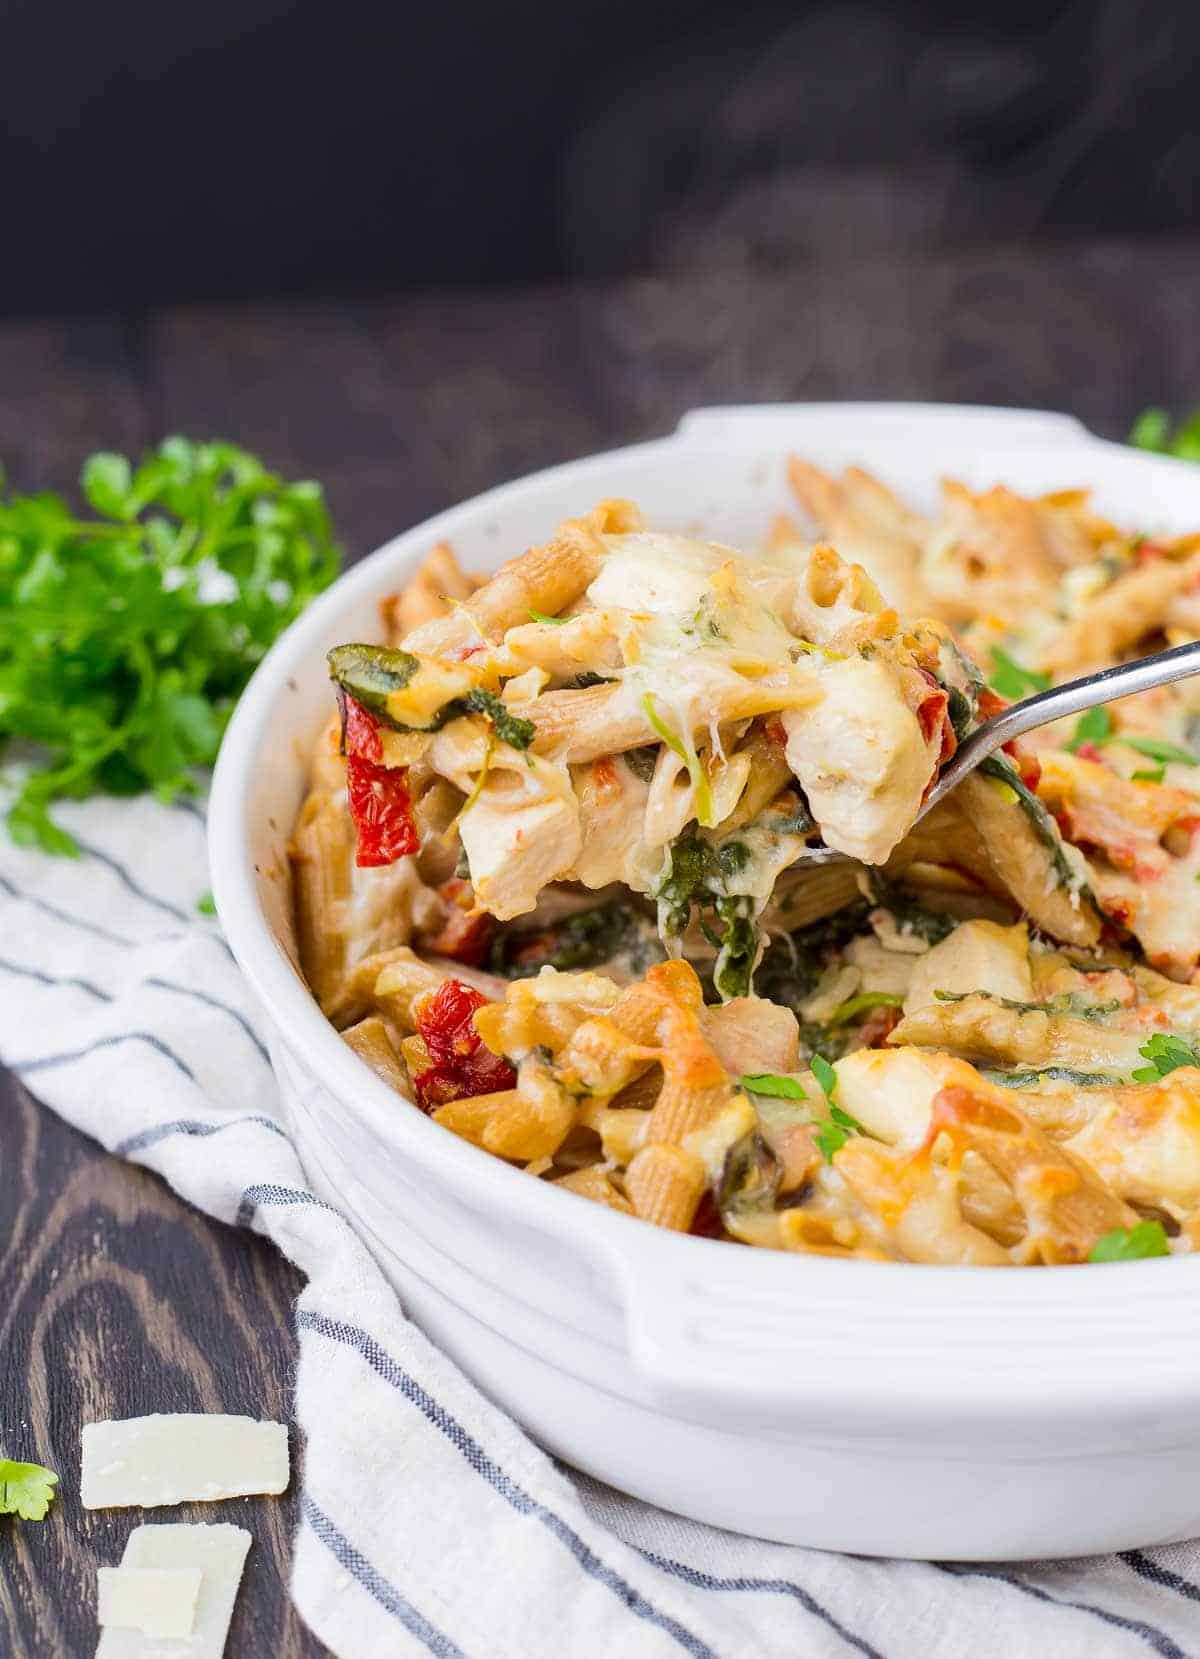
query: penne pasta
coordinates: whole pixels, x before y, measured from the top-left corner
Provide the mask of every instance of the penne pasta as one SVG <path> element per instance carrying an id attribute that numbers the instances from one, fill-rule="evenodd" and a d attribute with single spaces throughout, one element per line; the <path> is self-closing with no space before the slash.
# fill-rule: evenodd
<path id="1" fill-rule="evenodd" d="M 833 476 L 796 457 L 786 474 L 806 523 L 764 520 L 762 549 L 749 553 L 648 527 L 631 503 L 604 501 L 478 582 L 440 542 L 383 610 L 388 645 L 351 642 L 330 653 L 337 707 L 318 736 L 290 847 L 299 965 L 326 1015 L 406 1111 L 420 1111 L 476 1149 L 621 1215 L 738 1245 L 879 1262 L 1034 1267 L 1191 1252 L 1200 1247 L 1200 754 L 1200 697 L 1185 684 L 1105 709 L 997 753 L 916 825 L 921 803 L 961 739 L 1001 706 L 1046 682 L 1200 630 L 1197 535 L 1146 542 L 1098 517 L 1078 490 L 1034 498 L 947 481 L 930 513 L 916 513 L 861 467 Z M 802 853 L 824 841 L 857 862 L 805 865 Z"/>

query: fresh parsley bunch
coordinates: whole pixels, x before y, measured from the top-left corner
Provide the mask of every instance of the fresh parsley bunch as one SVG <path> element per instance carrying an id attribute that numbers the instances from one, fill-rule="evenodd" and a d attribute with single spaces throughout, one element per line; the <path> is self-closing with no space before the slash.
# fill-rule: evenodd
<path id="1" fill-rule="evenodd" d="M 1131 431 L 1129 441 L 1134 446 L 1157 453 L 1168 454 L 1185 460 L 1200 461 L 1200 409 L 1194 410 L 1173 428 L 1170 415 L 1162 408 L 1155 407 L 1144 410 L 1138 417 Z"/>
<path id="2" fill-rule="evenodd" d="M 274 639 L 335 576 L 340 558 L 319 484 L 281 480 L 252 455 L 230 444 L 172 437 L 136 466 L 114 452 L 94 454 L 84 466 L 80 483 L 91 513 L 83 517 L 57 494 L 9 495 L 0 476 L 0 749 L 27 742 L 31 764 L 7 813 L 8 828 L 15 841 L 69 856 L 78 849 L 47 812 L 55 799 L 153 791 L 166 801 L 195 787 L 195 769 L 211 765 L 238 694 Z"/>

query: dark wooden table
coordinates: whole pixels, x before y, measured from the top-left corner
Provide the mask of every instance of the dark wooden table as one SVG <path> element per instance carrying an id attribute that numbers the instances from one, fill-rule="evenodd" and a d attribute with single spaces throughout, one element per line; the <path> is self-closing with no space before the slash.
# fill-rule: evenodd
<path id="1" fill-rule="evenodd" d="M 345 296 L 320 303 L 165 311 L 100 319 L 0 324 L 0 455 L 15 486 L 71 488 L 83 456 L 97 447 L 137 450 L 169 432 L 237 438 L 286 473 L 322 478 L 351 557 L 444 506 L 509 477 L 586 452 L 666 431 L 689 406 L 726 401 L 840 398 L 943 399 L 1070 409 L 1103 434 L 1121 436 L 1141 405 L 1200 403 L 1200 243 L 997 251 L 920 261 L 492 293 Z M 287 1417 L 294 1349 L 288 1316 L 299 1278 L 264 1242 L 205 1220 L 147 1173 L 109 1158 L 0 1076 L 0 1447 L 75 1472 L 81 1420 L 163 1406 Z M 94 1650 L 94 1566 L 117 1560 L 127 1524 L 81 1511 L 70 1485 L 46 1525 L 0 1523 L 0 1651 L 10 1659 L 75 1659 Z M 233 1659 L 307 1659 L 326 1652 L 290 1611 L 285 1586 L 295 1496 L 246 1506 L 256 1539 L 228 1650 Z"/>

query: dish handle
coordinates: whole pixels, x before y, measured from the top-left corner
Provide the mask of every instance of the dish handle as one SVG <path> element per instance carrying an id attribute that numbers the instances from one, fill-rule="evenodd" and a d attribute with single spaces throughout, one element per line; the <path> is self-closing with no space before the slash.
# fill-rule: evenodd
<path id="1" fill-rule="evenodd" d="M 676 442 L 749 439 L 788 443 L 802 442 L 806 429 L 825 439 L 841 437 L 868 445 L 887 441 L 918 438 L 957 444 L 1011 446 L 1079 443 L 1094 436 L 1073 416 L 1047 411 L 963 404 L 848 402 L 790 403 L 716 406 L 697 408 L 683 415 L 675 432 Z"/>

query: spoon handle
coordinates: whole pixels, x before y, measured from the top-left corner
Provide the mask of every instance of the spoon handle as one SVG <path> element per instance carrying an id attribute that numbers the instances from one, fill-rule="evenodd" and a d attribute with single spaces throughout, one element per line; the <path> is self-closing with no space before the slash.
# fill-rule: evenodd
<path id="1" fill-rule="evenodd" d="M 1200 642 L 1192 642 L 1056 686 L 1015 704 L 990 719 L 967 738 L 944 769 L 921 814 L 943 798 L 959 781 L 1002 745 L 1030 731 L 1073 714 L 1200 673 Z"/>

